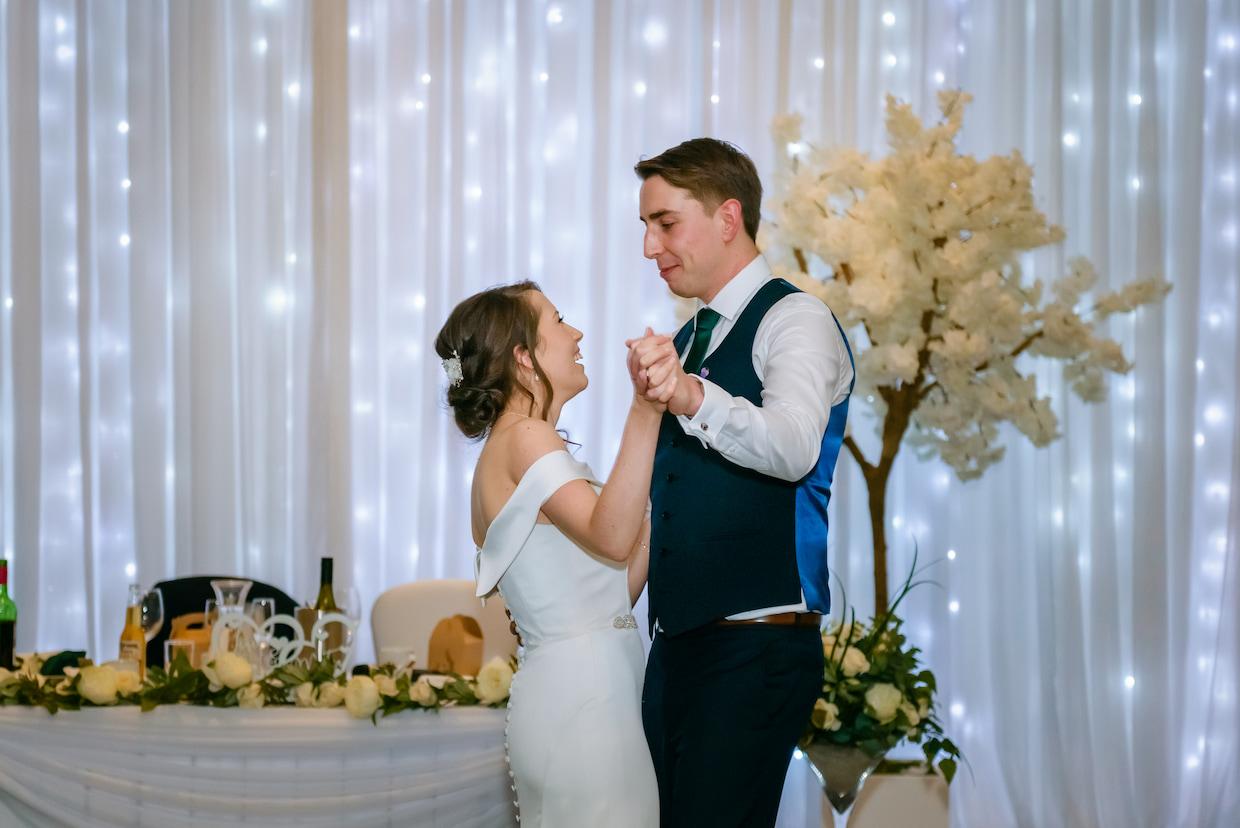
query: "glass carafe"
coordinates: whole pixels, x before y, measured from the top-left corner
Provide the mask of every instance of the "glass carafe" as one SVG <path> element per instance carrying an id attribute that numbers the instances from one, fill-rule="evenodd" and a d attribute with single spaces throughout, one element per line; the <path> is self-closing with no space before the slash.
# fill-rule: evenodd
<path id="1" fill-rule="evenodd" d="M 216 595 L 218 613 L 217 624 L 229 617 L 245 615 L 247 597 L 253 582 L 245 579 L 212 579 L 210 583 Z M 221 650 L 234 652 L 252 662 L 257 656 L 257 646 L 252 634 L 242 635 L 243 629 L 234 628 L 229 631 L 229 635 L 221 640 L 219 644 Z"/>

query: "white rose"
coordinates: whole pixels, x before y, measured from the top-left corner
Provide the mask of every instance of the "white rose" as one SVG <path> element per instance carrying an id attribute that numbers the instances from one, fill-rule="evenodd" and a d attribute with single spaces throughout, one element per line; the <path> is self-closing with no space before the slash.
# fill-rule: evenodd
<path id="1" fill-rule="evenodd" d="M 514 674 L 510 665 L 504 658 L 496 657 L 483 666 L 477 678 L 477 695 L 480 702 L 488 704 L 501 702 L 508 698 L 510 688 Z"/>
<path id="2" fill-rule="evenodd" d="M 891 684 L 880 683 L 872 686 L 866 691 L 865 696 L 868 711 L 878 722 L 883 723 L 890 721 L 895 717 L 903 698 L 899 690 Z"/>
<path id="3" fill-rule="evenodd" d="M 82 668 L 79 676 L 78 691 L 81 696 L 96 705 L 107 705 L 114 704 L 117 699 L 117 671 L 109 666 L 92 666 Z"/>
<path id="4" fill-rule="evenodd" d="M 344 692 L 344 704 L 348 711 L 353 717 L 361 719 L 368 718 L 382 705 L 381 695 L 375 680 L 368 676 L 358 675 L 351 678 Z"/>
<path id="5" fill-rule="evenodd" d="M 393 677 L 382 674 L 378 674 L 372 678 L 381 696 L 396 697 L 400 693 L 396 681 Z"/>
<path id="6" fill-rule="evenodd" d="M 830 634 L 850 643 L 857 641 L 864 637 L 865 633 L 865 629 L 863 624 L 859 622 L 852 622 L 845 624 L 841 624 L 837 622 L 830 629 Z"/>
<path id="7" fill-rule="evenodd" d="M 319 686 L 315 706 L 322 708 L 330 708 L 338 706 L 345 700 L 345 688 L 334 682 L 329 682 Z"/>
<path id="8" fill-rule="evenodd" d="M 214 670 L 222 684 L 230 689 L 238 689 L 251 683 L 253 679 L 253 669 L 248 661 L 235 653 L 229 652 L 224 652 L 217 655 L 213 663 Z"/>
<path id="9" fill-rule="evenodd" d="M 118 694 L 122 696 L 129 696 L 141 690 L 143 683 L 138 673 L 128 670 L 117 671 L 116 683 Z"/>
<path id="10" fill-rule="evenodd" d="M 823 643 L 823 649 L 824 657 L 830 658 L 834 649 L 836 648 L 837 642 L 836 636 L 832 634 L 825 634 L 822 639 Z"/>
<path id="11" fill-rule="evenodd" d="M 296 687 L 293 692 L 293 698 L 294 702 L 297 707 L 310 707 L 314 706 L 315 698 L 315 689 L 313 684 L 309 682 L 303 682 Z"/>
<path id="12" fill-rule="evenodd" d="M 864 673 L 870 669 L 870 663 L 864 654 L 858 649 L 851 647 L 847 647 L 843 652 L 841 663 L 845 677 L 852 677 Z"/>
<path id="13" fill-rule="evenodd" d="M 917 709 L 907 701 L 902 701 L 899 707 L 900 711 L 904 713 L 909 722 L 910 728 L 915 727 L 920 721 L 920 716 Z"/>
<path id="14" fill-rule="evenodd" d="M 238 703 L 240 707 L 250 709 L 256 709 L 264 707 L 265 703 L 265 697 L 262 691 L 261 685 L 257 683 L 251 683 L 239 691 L 238 696 Z"/>
<path id="15" fill-rule="evenodd" d="M 435 705 L 436 699 L 436 693 L 430 681 L 424 676 L 411 684 L 409 691 L 409 698 L 412 703 L 425 707 L 430 707 Z"/>
<path id="16" fill-rule="evenodd" d="M 16 674 L 5 668 L 0 668 L 0 688 L 12 681 L 16 678 Z"/>
<path id="17" fill-rule="evenodd" d="M 833 703 L 827 702 L 820 697 L 816 701 L 811 717 L 812 724 L 817 728 L 822 730 L 833 731 L 839 730 L 842 724 L 838 718 L 838 707 Z"/>
<path id="18" fill-rule="evenodd" d="M 34 679 L 40 675 L 40 671 L 43 661 L 37 654 L 32 654 L 23 660 L 19 670 L 19 674 L 24 677 Z"/>
<path id="19" fill-rule="evenodd" d="M 453 680 L 448 676 L 440 674 L 429 674 L 422 676 L 420 680 L 424 679 L 436 690 L 441 690 Z"/>

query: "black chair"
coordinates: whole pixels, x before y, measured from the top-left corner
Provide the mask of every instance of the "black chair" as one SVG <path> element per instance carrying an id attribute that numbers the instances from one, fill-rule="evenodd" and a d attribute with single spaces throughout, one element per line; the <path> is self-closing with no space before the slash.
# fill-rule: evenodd
<path id="1" fill-rule="evenodd" d="M 147 646 L 147 665 L 164 667 L 164 644 L 170 633 L 173 619 L 184 614 L 204 611 L 206 600 L 216 597 L 210 581 L 237 576 L 210 575 L 206 576 L 191 576 L 158 582 L 155 586 L 161 590 L 164 606 L 164 622 L 159 633 Z M 298 603 L 280 589 L 258 581 L 253 581 L 246 600 L 257 598 L 275 598 L 277 614 L 294 615 Z"/>

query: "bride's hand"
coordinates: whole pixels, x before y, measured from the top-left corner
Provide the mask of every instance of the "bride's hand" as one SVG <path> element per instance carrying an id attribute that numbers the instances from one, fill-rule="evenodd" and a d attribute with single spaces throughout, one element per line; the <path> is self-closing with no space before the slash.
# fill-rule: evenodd
<path id="1" fill-rule="evenodd" d="M 683 373 L 680 369 L 679 358 L 673 349 L 669 355 L 664 355 L 648 367 L 640 370 L 646 380 L 645 401 L 657 406 L 660 411 L 666 410 L 670 401 L 679 387 Z"/>
<path id="2" fill-rule="evenodd" d="M 676 387 L 675 378 L 663 362 L 668 359 L 679 361 L 671 337 L 654 334 L 651 328 L 646 328 L 645 336 L 625 341 L 629 349 L 627 363 L 635 394 L 635 401 L 654 408 L 661 412 L 665 410 L 667 401 L 674 394 Z M 651 360 L 658 360 L 657 364 L 651 364 Z M 643 367 L 643 361 L 651 367 Z M 657 368 L 652 375 L 650 370 Z"/>

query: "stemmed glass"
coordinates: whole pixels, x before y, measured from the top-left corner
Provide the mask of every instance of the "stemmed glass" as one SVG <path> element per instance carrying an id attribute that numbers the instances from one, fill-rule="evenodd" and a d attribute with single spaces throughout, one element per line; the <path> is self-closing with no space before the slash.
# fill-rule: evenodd
<path id="1" fill-rule="evenodd" d="M 157 587 L 153 587 L 143 595 L 141 606 L 141 622 L 144 632 L 145 639 L 148 644 L 157 636 L 162 629 L 164 621 L 164 604 L 161 590 Z"/>
<path id="2" fill-rule="evenodd" d="M 352 620 L 360 620 L 362 613 L 360 594 L 358 590 L 355 586 L 351 586 L 343 591 L 341 598 L 337 602 L 338 610 L 347 617 Z"/>
<path id="3" fill-rule="evenodd" d="M 249 616 L 259 628 L 261 634 L 256 640 L 256 674 L 261 676 L 267 674 L 271 668 L 272 648 L 268 640 L 269 631 L 263 631 L 263 624 L 276 614 L 276 603 L 274 598 L 268 597 L 260 597 L 250 601 L 248 607 Z"/>

